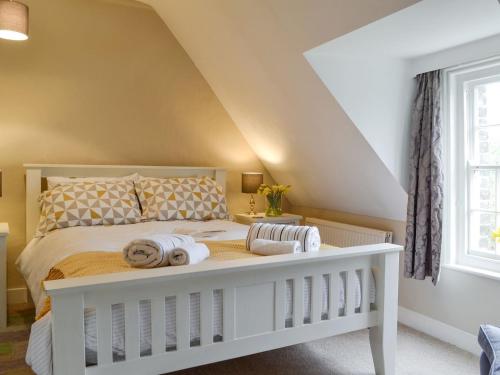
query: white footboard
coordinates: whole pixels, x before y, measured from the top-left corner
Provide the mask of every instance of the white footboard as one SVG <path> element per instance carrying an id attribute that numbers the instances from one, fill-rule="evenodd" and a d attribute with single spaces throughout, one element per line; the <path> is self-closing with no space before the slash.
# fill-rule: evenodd
<path id="1" fill-rule="evenodd" d="M 45 287 L 52 299 L 53 359 L 54 375 L 113 374 L 159 374 L 259 352 L 371 327 L 370 339 L 377 374 L 394 374 L 396 341 L 398 275 L 398 259 L 401 248 L 390 243 L 322 251 L 316 253 L 263 257 L 182 267 L 169 267 L 160 269 L 46 282 Z M 112 306 L 116 304 L 123 304 L 125 316 L 125 357 L 119 358 L 113 355 L 112 342 Z M 84 308 L 95 308 L 97 333 L 97 365 L 86 365 Z M 147 301 L 151 306 L 151 351 L 141 351 L 140 302 Z M 190 296 L 198 293 L 200 297 L 200 339 L 193 341 L 190 332 Z M 168 346 L 166 333 L 166 298 L 175 298 L 176 342 Z M 293 320 L 286 322 L 285 315 L 287 280 L 293 280 Z M 310 319 L 304 319 L 304 291 L 306 278 L 312 278 L 310 304 L 306 306 Z M 369 304 L 369 280 L 372 269 L 375 276 L 377 302 Z M 345 309 L 339 309 L 340 274 L 346 280 Z M 356 275 L 361 275 L 361 307 L 357 309 L 355 303 Z M 325 315 L 321 288 L 323 280 L 328 280 L 327 311 Z M 214 320 L 222 319 L 222 337 L 214 337 Z M 214 291 L 222 295 L 222 312 L 214 308 Z"/>

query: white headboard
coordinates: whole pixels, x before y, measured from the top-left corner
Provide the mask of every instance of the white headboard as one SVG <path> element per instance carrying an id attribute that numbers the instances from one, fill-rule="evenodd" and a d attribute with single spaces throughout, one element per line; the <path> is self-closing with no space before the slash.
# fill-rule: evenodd
<path id="1" fill-rule="evenodd" d="M 207 167 L 186 167 L 164 166 L 136 166 L 114 165 L 69 165 L 47 164 L 25 164 L 24 167 L 26 171 L 26 242 L 30 241 L 34 235 L 39 221 L 40 211 L 38 199 L 42 189 L 42 179 L 46 177 L 56 176 L 73 177 L 114 177 L 125 176 L 134 173 L 138 173 L 143 176 L 148 177 L 173 177 L 206 176 L 214 179 L 225 191 L 226 185 L 226 170 L 221 168 Z"/>

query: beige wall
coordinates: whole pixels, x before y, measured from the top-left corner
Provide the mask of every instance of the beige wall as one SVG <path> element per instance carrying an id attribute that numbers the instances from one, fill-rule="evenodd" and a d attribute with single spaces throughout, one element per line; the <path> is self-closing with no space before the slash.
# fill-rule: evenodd
<path id="1" fill-rule="evenodd" d="M 25 244 L 24 191 L 23 163 L 75 163 L 220 166 L 228 168 L 228 195 L 230 207 L 233 212 L 246 208 L 248 198 L 240 193 L 240 172 L 244 170 L 264 170 L 261 164 L 197 69 L 157 14 L 146 6 L 126 0 L 24 0 L 31 8 L 31 36 L 28 42 L 18 43 L 0 40 L 0 167 L 3 171 L 4 194 L 0 201 L 0 221 L 8 221 L 12 229 L 8 244 L 8 287 L 20 286 L 24 284 L 13 263 Z"/>

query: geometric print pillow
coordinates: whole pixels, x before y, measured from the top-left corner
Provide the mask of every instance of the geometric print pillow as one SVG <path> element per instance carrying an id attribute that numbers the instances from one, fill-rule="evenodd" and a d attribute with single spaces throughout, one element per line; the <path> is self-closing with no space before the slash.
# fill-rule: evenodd
<path id="1" fill-rule="evenodd" d="M 137 223 L 141 221 L 141 214 L 134 187 L 134 181 L 122 181 L 82 182 L 59 185 L 52 189 L 44 192 L 40 195 L 41 214 L 36 236 L 42 237 L 52 230 L 69 227 L 102 225 L 125 224 Z"/>
<path id="2" fill-rule="evenodd" d="M 143 212 L 143 216 L 145 220 L 198 220 L 227 219 L 228 215 L 226 201 L 222 188 L 213 180 L 207 177 L 203 178 L 189 177 L 181 177 L 177 178 L 142 178 L 135 182 L 136 190 Z"/>

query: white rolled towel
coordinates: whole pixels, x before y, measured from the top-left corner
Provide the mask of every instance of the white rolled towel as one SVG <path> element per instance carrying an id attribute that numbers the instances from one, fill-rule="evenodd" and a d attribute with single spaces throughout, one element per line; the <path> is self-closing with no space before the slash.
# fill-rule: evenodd
<path id="1" fill-rule="evenodd" d="M 262 239 L 255 239 L 250 245 L 250 251 L 255 254 L 264 255 L 275 255 L 286 254 L 301 253 L 301 246 L 299 241 L 277 241 Z"/>
<path id="2" fill-rule="evenodd" d="M 276 241 L 299 241 L 302 252 L 311 252 L 318 251 L 321 244 L 321 240 L 318 228 L 314 226 L 297 226 L 278 224 L 256 223 L 251 226 L 248 233 L 246 241 L 246 248 L 250 251 L 250 246 L 253 241 L 257 239 L 264 239 Z"/>
<path id="3" fill-rule="evenodd" d="M 155 234 L 139 239 L 133 240 L 124 247 L 123 252 L 124 260 L 133 267 L 142 268 L 151 268 L 167 266 L 169 265 L 169 260 L 168 256 L 170 252 L 181 245 L 190 244 L 195 242 L 191 236 L 179 234 Z"/>
<path id="4" fill-rule="evenodd" d="M 209 257 L 210 253 L 209 249 L 205 244 L 201 243 L 191 243 L 187 244 L 184 244 L 177 247 L 170 252 L 168 256 L 169 260 L 169 263 L 173 266 L 189 265 L 196 264 L 204 260 Z"/>

